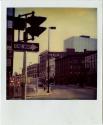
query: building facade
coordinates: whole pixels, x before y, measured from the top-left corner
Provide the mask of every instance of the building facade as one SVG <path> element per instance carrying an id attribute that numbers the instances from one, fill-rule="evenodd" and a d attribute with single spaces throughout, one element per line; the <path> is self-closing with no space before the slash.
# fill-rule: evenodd
<path id="1" fill-rule="evenodd" d="M 42 79 L 46 79 L 47 73 L 46 74 L 47 70 L 47 65 L 48 57 L 49 55 L 49 60 L 51 60 L 53 58 L 58 58 L 62 57 L 68 53 L 64 52 L 49 52 L 48 54 L 48 51 L 46 51 L 42 52 L 39 56 L 40 65 L 39 68 L 39 77 Z"/>
<path id="2" fill-rule="evenodd" d="M 97 49 L 97 39 L 91 38 L 89 37 L 91 36 L 78 36 L 80 37 L 76 36 L 74 36 L 69 38 L 65 40 L 64 41 L 64 50 L 66 50 L 68 48 L 74 48 L 76 52 L 83 52 L 85 48 L 86 49 L 92 51 L 98 50 Z"/>
<path id="3" fill-rule="evenodd" d="M 27 77 L 36 78 L 40 77 L 39 76 L 39 64 L 31 64 L 33 65 L 29 65 L 27 68 Z"/>
<path id="4" fill-rule="evenodd" d="M 77 52 L 73 51 L 69 53 L 67 54 L 69 55 L 62 57 L 64 58 L 59 58 L 55 60 L 55 83 L 58 84 L 73 84 L 81 86 L 87 85 L 90 86 L 96 86 L 97 82 L 97 76 L 96 71 L 97 73 L 96 66 L 96 62 L 97 64 L 96 59 L 97 61 L 96 56 L 96 51 L 91 51 Z M 95 76 L 95 80 L 94 78 Z"/>
<path id="5" fill-rule="evenodd" d="M 66 85 L 71 84 L 80 84 L 81 86 L 81 82 L 82 83 L 84 79 L 83 77 L 85 72 L 84 73 L 85 69 L 84 71 L 85 67 L 84 62 L 84 53 L 82 52 L 75 52 L 76 51 L 69 53 L 68 51 L 68 55 L 63 57 L 64 58 L 60 58 L 56 59 L 56 65 L 55 63 L 56 67 L 55 65 L 56 69 L 56 73 L 55 78 L 56 84 L 68 84 Z"/>
<path id="6" fill-rule="evenodd" d="M 86 84 L 88 85 L 97 86 L 97 51 L 92 51 L 94 52 L 90 52 L 86 54 L 85 59 L 85 68 L 87 77 L 86 80 Z"/>

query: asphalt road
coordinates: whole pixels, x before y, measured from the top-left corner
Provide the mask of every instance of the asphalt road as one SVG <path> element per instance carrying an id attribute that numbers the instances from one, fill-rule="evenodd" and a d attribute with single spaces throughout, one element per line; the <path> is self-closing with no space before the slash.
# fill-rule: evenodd
<path id="1" fill-rule="evenodd" d="M 43 88 L 38 88 L 38 92 L 36 93 L 32 91 L 32 92 L 27 93 L 27 99 L 32 99 L 30 100 L 34 99 L 49 100 L 94 100 L 96 99 L 96 95 L 97 91 L 96 93 L 96 88 L 91 88 L 85 87 L 87 88 L 82 88 L 75 86 L 58 86 L 60 85 L 53 87 L 53 89 L 52 91 L 50 87 L 50 93 L 47 93 L 47 90 L 44 91 Z"/>

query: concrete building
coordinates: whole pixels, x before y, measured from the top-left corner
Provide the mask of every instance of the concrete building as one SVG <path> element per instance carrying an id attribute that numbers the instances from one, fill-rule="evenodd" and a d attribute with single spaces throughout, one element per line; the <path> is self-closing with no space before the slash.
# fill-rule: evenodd
<path id="1" fill-rule="evenodd" d="M 47 69 L 46 70 L 47 65 L 46 67 L 47 64 L 48 56 L 49 53 L 49 60 L 52 58 L 58 58 L 62 57 L 68 53 L 64 52 L 49 52 L 48 54 L 48 51 L 46 51 L 42 52 L 39 56 L 40 65 L 39 68 L 39 77 L 42 79 L 46 79 L 46 75 Z"/>
<path id="2" fill-rule="evenodd" d="M 27 76 L 32 78 L 36 78 L 39 77 L 39 64 L 31 64 L 33 65 L 29 65 L 27 68 Z"/>
<path id="3" fill-rule="evenodd" d="M 65 40 L 64 41 L 64 50 L 66 51 L 67 48 L 74 48 L 76 52 L 83 52 L 85 48 L 86 49 L 92 51 L 93 49 L 93 51 L 97 50 L 97 39 L 91 38 L 89 37 L 91 36 L 78 36 L 80 37 L 76 36 L 74 36 L 69 38 Z"/>

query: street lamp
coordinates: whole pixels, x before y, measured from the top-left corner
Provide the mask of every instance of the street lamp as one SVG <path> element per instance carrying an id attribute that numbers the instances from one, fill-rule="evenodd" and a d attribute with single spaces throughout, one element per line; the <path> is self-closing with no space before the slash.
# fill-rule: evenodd
<path id="1" fill-rule="evenodd" d="M 47 93 L 49 93 L 49 56 L 50 44 L 50 30 L 55 30 L 57 28 L 55 27 L 48 27 L 48 88 Z"/>

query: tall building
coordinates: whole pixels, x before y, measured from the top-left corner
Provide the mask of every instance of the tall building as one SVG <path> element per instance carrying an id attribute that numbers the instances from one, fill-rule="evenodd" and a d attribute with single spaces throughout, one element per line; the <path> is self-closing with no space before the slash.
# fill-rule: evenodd
<path id="1" fill-rule="evenodd" d="M 69 54 L 63 57 L 64 58 L 59 58 L 55 60 L 55 69 L 56 67 L 55 80 L 56 84 L 68 84 L 66 85 L 71 84 L 76 84 L 80 83 L 80 85 L 83 79 L 85 68 L 84 61 L 84 57 L 85 57 L 83 52 L 75 52 L 75 49 L 74 51 L 70 51 L 66 52 Z"/>
<path id="2" fill-rule="evenodd" d="M 10 97 L 9 83 L 9 79 L 13 72 L 13 47 L 12 49 L 14 38 L 14 34 L 13 23 L 13 19 L 15 12 L 14 8 L 7 8 L 7 55 L 6 53 L 7 57 L 7 64 L 6 62 L 7 66 L 6 64 L 7 75 L 6 73 L 7 77 L 7 84 L 6 88 L 7 86 L 7 92 L 6 90 L 7 94 L 7 99 L 11 98 Z"/>
<path id="3" fill-rule="evenodd" d="M 85 48 L 86 49 L 92 51 L 93 49 L 93 51 L 97 50 L 97 39 L 91 38 L 89 37 L 91 36 L 85 36 L 83 35 L 81 36 L 77 37 L 79 36 L 74 36 L 69 38 L 65 40 L 64 41 L 64 50 L 66 50 L 68 48 L 74 48 L 76 52 L 83 52 Z"/>
<path id="4" fill-rule="evenodd" d="M 95 51 L 86 51 L 86 50 L 83 52 L 76 52 L 72 50 L 72 53 L 71 51 L 69 52 L 68 50 L 68 55 L 65 56 L 61 58 L 56 59 L 55 62 L 55 83 L 58 84 L 73 84 L 77 85 L 77 84 L 81 86 L 87 85 L 90 86 L 95 86 L 96 88 L 97 82 L 97 70 L 96 66 L 97 64 L 96 59 L 97 61 L 96 56 L 97 52 Z"/>
<path id="5" fill-rule="evenodd" d="M 39 55 L 40 66 L 39 66 L 39 76 L 41 79 L 46 79 L 46 75 L 47 73 L 46 74 L 47 70 L 46 67 L 47 67 L 48 56 L 49 56 L 49 60 L 53 58 L 58 58 L 58 57 L 62 57 L 67 54 L 66 52 L 50 52 L 48 53 L 48 51 L 45 51 L 43 52 Z M 49 54 L 49 55 L 48 55 Z"/>

